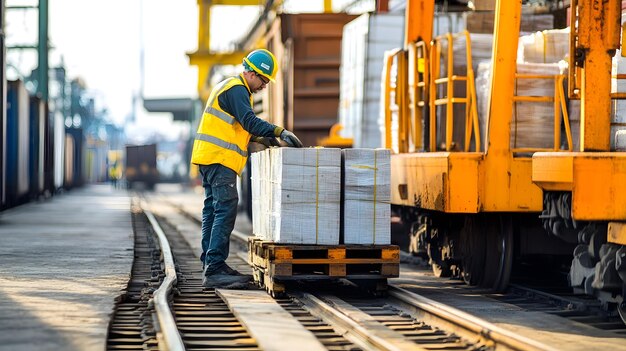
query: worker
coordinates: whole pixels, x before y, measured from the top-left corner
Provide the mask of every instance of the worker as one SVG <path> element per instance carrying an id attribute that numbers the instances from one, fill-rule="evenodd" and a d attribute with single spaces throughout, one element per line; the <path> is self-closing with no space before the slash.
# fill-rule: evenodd
<path id="1" fill-rule="evenodd" d="M 235 288 L 244 287 L 251 281 L 251 276 L 243 275 L 229 267 L 225 262 L 229 254 L 229 239 L 234 226 L 237 213 L 238 197 L 236 180 L 246 165 L 248 144 L 252 140 L 264 143 L 279 136 L 289 147 L 302 147 L 302 143 L 292 132 L 264 121 L 255 115 L 252 109 L 253 100 L 252 94 L 264 89 L 270 82 L 274 82 L 278 66 L 274 56 L 269 50 L 260 49 L 250 52 L 243 60 L 244 72 L 237 76 L 228 78 L 215 86 L 210 94 L 195 137 L 191 163 L 198 165 L 205 194 L 202 216 L 202 253 L 200 258 L 203 263 L 203 287 L 208 288 Z"/>
<path id="2" fill-rule="evenodd" d="M 118 182 L 121 177 L 121 170 L 117 160 L 113 162 L 113 163 L 109 168 L 109 179 L 113 188 L 117 188 L 118 186 Z"/>

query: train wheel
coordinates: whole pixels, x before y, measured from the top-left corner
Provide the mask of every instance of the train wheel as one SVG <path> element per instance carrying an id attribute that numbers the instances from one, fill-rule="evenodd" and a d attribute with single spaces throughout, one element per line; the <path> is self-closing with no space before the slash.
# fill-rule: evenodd
<path id="1" fill-rule="evenodd" d="M 460 238 L 463 258 L 462 261 L 462 277 L 466 284 L 473 285 L 478 285 L 483 279 L 485 263 L 485 252 L 486 248 L 484 236 L 483 236 L 479 229 L 482 221 L 477 216 L 469 215 L 465 217 L 465 219 L 463 228 L 461 229 Z"/>
<path id="2" fill-rule="evenodd" d="M 617 308 L 618 313 L 623 323 L 626 324 L 626 302 L 623 302 L 619 304 Z"/>
<path id="3" fill-rule="evenodd" d="M 507 215 L 498 215 L 494 216 L 490 216 L 484 227 L 484 235 L 486 248 L 485 257 L 484 275 L 480 285 L 483 287 L 492 289 L 499 292 L 505 290 L 509 283 L 511 273 L 513 258 L 513 226 L 511 217 Z"/>
<path id="4" fill-rule="evenodd" d="M 451 277 L 452 273 L 451 269 L 450 269 L 446 263 L 439 264 L 439 263 L 432 262 L 431 265 L 434 276 L 438 277 L 439 278 L 446 278 Z"/>

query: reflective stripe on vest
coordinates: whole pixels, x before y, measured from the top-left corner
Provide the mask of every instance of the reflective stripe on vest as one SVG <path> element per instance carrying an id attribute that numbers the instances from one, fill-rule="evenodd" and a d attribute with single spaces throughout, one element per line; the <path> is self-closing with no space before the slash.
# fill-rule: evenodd
<path id="1" fill-rule="evenodd" d="M 219 104 L 219 96 L 230 88 L 239 85 L 245 86 L 250 91 L 242 74 L 241 78 L 233 77 L 219 83 L 211 93 L 196 133 L 192 153 L 191 162 L 198 165 L 221 164 L 240 174 L 245 166 L 248 155 L 247 148 L 250 135 L 236 119 L 233 115 L 223 110 Z M 250 105 L 252 108 L 252 95 L 250 95 Z"/>
<path id="2" fill-rule="evenodd" d="M 234 124 L 235 120 L 232 116 L 229 115 L 210 106 L 207 106 L 207 108 L 204 112 L 208 114 L 210 114 L 231 125 Z"/>
<path id="3" fill-rule="evenodd" d="M 211 143 L 217 146 L 234 151 L 246 158 L 248 155 L 247 151 L 241 150 L 237 145 L 222 140 L 216 137 L 201 133 L 197 133 L 195 138 L 206 142 Z"/>

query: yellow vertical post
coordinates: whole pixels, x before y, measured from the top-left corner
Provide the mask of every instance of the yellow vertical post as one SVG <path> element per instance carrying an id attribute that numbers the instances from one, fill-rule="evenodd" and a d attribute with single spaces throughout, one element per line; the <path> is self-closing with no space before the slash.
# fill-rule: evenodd
<path id="1" fill-rule="evenodd" d="M 554 151 L 558 151 L 560 149 L 561 129 L 560 121 L 561 113 L 560 109 L 561 103 L 559 97 L 557 93 L 559 88 L 558 83 L 559 85 L 559 80 L 558 76 L 555 76 L 554 81 L 554 99 L 553 103 L 554 109 Z"/>
<path id="2" fill-rule="evenodd" d="M 398 109 L 398 148 L 400 153 L 404 153 L 408 152 L 408 139 L 409 133 L 407 119 L 408 119 L 406 99 L 406 60 L 405 51 L 400 51 L 397 56 L 397 65 L 396 88 L 396 98 Z"/>
<path id="3" fill-rule="evenodd" d="M 211 8 L 210 2 L 206 0 L 198 0 L 198 32 L 198 51 L 210 51 L 210 30 Z"/>
<path id="4" fill-rule="evenodd" d="M 485 159 L 485 173 L 489 175 L 489 186 L 485 186 L 485 208 L 508 208 L 512 201 L 510 197 L 512 155 L 510 148 L 510 125 L 512 116 L 518 40 L 520 27 L 521 13 L 521 0 L 498 0 L 496 5 L 494 33 L 494 41 L 492 57 L 492 69 L 491 86 L 489 100 L 489 110 L 487 134 L 487 153 Z"/>
<path id="5" fill-rule="evenodd" d="M 494 43 L 492 57 L 492 74 L 489 101 L 489 139 L 488 152 L 508 154 L 510 149 L 510 125 L 513 106 L 514 86 L 516 70 L 516 61 L 521 12 L 521 0 L 498 0 L 496 8 L 494 34 Z"/>
<path id="6" fill-rule="evenodd" d="M 324 12 L 327 13 L 331 13 L 333 12 L 332 7 L 332 0 L 324 0 Z"/>
<path id="7" fill-rule="evenodd" d="M 408 90 L 409 94 L 408 99 L 408 109 L 409 111 L 413 145 L 415 150 L 422 150 L 422 109 L 419 105 L 422 95 L 420 94 L 421 89 L 418 85 L 420 81 L 419 74 L 423 74 L 423 69 L 420 73 L 419 64 L 418 52 L 424 48 L 422 41 L 419 48 L 416 44 L 409 44 L 408 48 Z"/>
<path id="8" fill-rule="evenodd" d="M 431 48 L 430 55 L 430 67 L 428 68 L 430 72 L 429 87 L 429 129 L 429 151 L 433 152 L 437 151 L 437 140 L 436 136 L 437 132 L 437 123 L 436 114 L 437 108 L 435 102 L 437 95 L 436 93 L 437 89 L 435 81 L 439 77 L 441 45 L 439 41 L 436 41 Z"/>
<path id="9" fill-rule="evenodd" d="M 383 74 L 384 87 L 383 104 L 385 120 L 385 148 L 391 149 L 392 145 L 391 122 L 391 101 L 390 97 L 391 89 L 391 70 L 395 53 L 395 51 L 387 51 L 384 58 L 385 66 Z"/>
<path id="10" fill-rule="evenodd" d="M 210 34 L 211 12 L 211 6 L 210 1 L 204 0 L 197 0 L 198 8 L 198 40 L 197 53 L 210 53 Z M 198 64 L 198 72 L 197 91 L 202 92 L 205 88 L 206 82 L 209 72 L 210 66 L 206 64 Z"/>
<path id="11" fill-rule="evenodd" d="M 578 45 L 576 49 L 578 53 L 584 55 L 584 64 L 581 70 L 581 108 L 580 145 L 581 151 L 606 151 L 610 150 L 611 92 L 610 80 L 613 56 L 620 43 L 621 1 L 617 0 L 605 0 L 601 2 L 594 0 L 578 0 Z"/>
<path id="12" fill-rule="evenodd" d="M 453 41 L 454 39 L 451 33 L 446 33 L 447 41 L 447 62 L 446 73 L 447 77 L 446 90 L 447 99 L 446 104 L 446 151 L 452 151 L 452 147 L 454 126 L 454 111 L 453 100 L 454 94 L 453 69 L 454 65 L 453 60 L 454 55 L 453 48 Z"/>
<path id="13" fill-rule="evenodd" d="M 406 5 L 405 24 L 405 47 L 410 43 L 422 40 L 427 43 L 432 40 L 432 34 L 434 11 L 434 0 L 408 0 Z"/>

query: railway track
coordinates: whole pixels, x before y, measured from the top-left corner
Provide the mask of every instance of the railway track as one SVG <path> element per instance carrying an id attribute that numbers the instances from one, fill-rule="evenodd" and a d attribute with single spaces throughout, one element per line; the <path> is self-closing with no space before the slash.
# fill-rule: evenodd
<path id="1" fill-rule="evenodd" d="M 601 330 L 609 331 L 621 336 L 626 337 L 626 326 L 621 319 L 616 313 L 610 314 L 602 307 L 599 301 L 589 295 L 581 294 L 576 294 L 569 289 L 565 289 L 561 287 L 537 286 L 533 287 L 519 284 L 510 284 L 507 295 L 492 296 L 497 300 L 521 307 L 530 311 L 540 311 L 544 313 L 555 315 L 577 322 L 585 324 Z"/>
<path id="2" fill-rule="evenodd" d="M 252 288 L 247 291 L 225 291 L 201 288 L 201 265 L 185 238 L 167 221 L 146 211 L 142 213 L 136 210 L 133 215 L 136 232 L 137 248 L 134 272 L 127 296 L 133 291 L 133 305 L 121 300 L 110 328 L 108 349 L 191 350 L 209 349 L 252 350 L 271 349 L 288 339 L 291 326 L 276 324 L 269 334 L 255 327 L 254 317 L 237 306 L 236 295 L 242 295 L 245 299 L 262 302 L 256 308 L 267 305 L 289 315 L 301 327 L 325 350 L 547 350 L 546 346 L 503 330 L 464 313 L 398 288 L 391 288 L 389 297 L 372 297 L 346 282 L 319 286 L 313 291 L 304 286 L 297 290 L 290 291 L 286 298 L 273 300 L 263 291 Z M 228 263 L 245 272 L 246 264 L 238 255 L 230 255 L 234 258 Z M 167 291 L 166 310 L 157 308 L 165 300 L 157 298 L 159 291 Z M 167 264 L 170 254 L 174 263 Z M 176 325 L 168 322 L 168 314 Z M 270 317 L 263 324 L 273 323 Z M 162 244 L 166 236 L 168 244 Z M 177 285 L 168 287 L 173 281 Z M 280 349 L 293 349 L 286 346 Z"/>
<path id="3" fill-rule="evenodd" d="M 506 294 L 492 294 L 482 289 L 477 289 L 464 285 L 454 287 L 474 293 L 482 294 L 499 301 L 523 308 L 528 311 L 534 311 L 547 313 L 558 316 L 602 330 L 616 333 L 617 335 L 626 336 L 626 326 L 621 321 L 618 315 L 608 315 L 597 300 L 586 295 L 573 293 L 570 288 L 562 286 L 555 287 L 546 285 L 533 286 L 523 283 L 518 284 L 511 284 Z M 160 196 L 158 201 L 167 203 L 178 211 L 183 216 L 189 220 L 200 225 L 200 219 L 197 213 L 189 213 L 188 209 L 177 203 L 168 201 L 165 197 Z M 248 235 L 234 230 L 232 239 L 244 251 L 247 247 Z M 403 257 L 403 261 L 411 261 L 416 259 L 412 257 Z M 241 253 L 240 257 L 246 259 L 246 255 Z"/>

